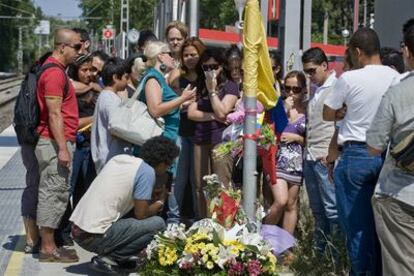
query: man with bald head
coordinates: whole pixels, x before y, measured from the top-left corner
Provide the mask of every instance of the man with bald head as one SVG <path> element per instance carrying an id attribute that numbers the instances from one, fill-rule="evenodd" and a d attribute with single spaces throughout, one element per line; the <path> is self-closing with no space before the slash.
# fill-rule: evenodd
<path id="1" fill-rule="evenodd" d="M 76 97 L 74 89 L 65 72 L 65 68 L 74 61 L 81 54 L 82 46 L 80 35 L 69 29 L 63 28 L 56 30 L 54 40 L 54 49 L 52 55 L 44 62 L 43 66 L 53 62 L 55 66 L 47 68 L 41 75 L 37 83 L 37 99 L 39 106 L 40 122 L 37 130 L 40 136 L 39 140 L 36 146 L 35 153 L 39 163 L 40 178 L 37 211 L 37 224 L 40 228 L 41 246 L 39 262 L 77 262 L 78 258 L 75 251 L 57 247 L 54 240 L 54 229 L 57 229 L 64 213 L 69 199 L 69 177 L 71 169 L 72 157 L 78 124 L 78 110 Z"/>

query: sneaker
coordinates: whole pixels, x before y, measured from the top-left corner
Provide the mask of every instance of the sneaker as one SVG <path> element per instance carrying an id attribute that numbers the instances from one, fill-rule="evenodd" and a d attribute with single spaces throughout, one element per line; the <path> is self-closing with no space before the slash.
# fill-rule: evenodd
<path id="1" fill-rule="evenodd" d="M 108 258 L 100 256 L 96 256 L 91 259 L 91 268 L 99 272 L 111 275 L 119 275 L 119 271 L 117 263 Z"/>
<path id="2" fill-rule="evenodd" d="M 46 262 L 67 263 L 72 263 L 77 262 L 79 261 L 79 257 L 77 256 L 76 251 L 74 254 L 73 250 L 68 250 L 64 248 L 57 248 L 51 253 L 45 253 L 40 251 L 39 258 L 39 262 Z"/>

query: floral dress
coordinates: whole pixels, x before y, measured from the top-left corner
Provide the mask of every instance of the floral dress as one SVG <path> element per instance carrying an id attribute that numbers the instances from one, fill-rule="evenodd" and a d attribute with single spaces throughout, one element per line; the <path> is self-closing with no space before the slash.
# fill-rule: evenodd
<path id="1" fill-rule="evenodd" d="M 296 142 L 290 143 L 280 142 L 277 157 L 277 177 L 285 180 L 290 183 L 298 185 L 302 185 L 303 167 L 303 146 Z M 293 122 L 289 122 L 282 133 L 291 133 L 299 135 L 305 138 L 305 127 L 306 119 L 305 114 L 297 119 Z"/>

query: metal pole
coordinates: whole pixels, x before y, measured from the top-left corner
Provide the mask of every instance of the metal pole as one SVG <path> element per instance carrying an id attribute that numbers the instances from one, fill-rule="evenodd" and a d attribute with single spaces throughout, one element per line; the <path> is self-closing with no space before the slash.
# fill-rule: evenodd
<path id="1" fill-rule="evenodd" d="M 353 32 L 356 32 L 358 28 L 359 24 L 359 0 L 354 0 L 354 11 L 353 28 Z"/>
<path id="2" fill-rule="evenodd" d="M 244 138 L 243 161 L 243 207 L 245 211 L 248 218 L 254 219 L 256 210 L 255 205 L 257 190 L 257 173 L 256 169 L 257 159 L 257 144 L 255 139 L 253 138 L 256 133 L 257 110 L 256 109 L 256 95 L 244 95 L 244 104 L 246 108 L 245 115 L 244 128 L 245 140 Z"/>
<path id="3" fill-rule="evenodd" d="M 22 32 L 23 27 L 18 27 L 18 49 L 17 53 L 18 67 L 18 73 L 21 74 L 22 74 L 23 70 L 23 57 Z"/>
<path id="4" fill-rule="evenodd" d="M 257 96 L 256 98 L 257 91 L 245 91 L 243 98 L 245 108 L 244 131 L 245 139 L 244 137 L 243 154 L 243 189 L 242 204 L 248 218 L 254 220 L 256 208 L 255 204 L 257 196 L 257 144 L 255 136 L 256 134 L 257 110 Z M 243 20 L 241 16 L 243 12 L 244 8 L 239 7 L 239 21 Z M 240 40 L 243 41 L 243 30 L 240 30 Z M 239 25 L 243 26 L 242 22 L 239 22 Z M 263 9 L 261 11 L 263 14 Z"/>
<path id="5" fill-rule="evenodd" d="M 326 9 L 324 15 L 323 32 L 323 44 L 328 44 L 328 34 L 329 18 L 328 12 Z"/>
<path id="6" fill-rule="evenodd" d="M 363 4 L 364 8 L 363 19 L 363 26 L 366 27 L 367 25 L 367 0 L 364 0 Z"/>
<path id="7" fill-rule="evenodd" d="M 267 37 L 268 34 L 268 7 L 269 1 L 267 0 L 261 0 L 260 3 L 261 12 L 263 24 L 265 29 L 265 33 Z"/>
<path id="8" fill-rule="evenodd" d="M 199 29 L 199 0 L 190 0 L 190 23 L 189 21 L 190 36 L 194 36 L 198 37 Z"/>

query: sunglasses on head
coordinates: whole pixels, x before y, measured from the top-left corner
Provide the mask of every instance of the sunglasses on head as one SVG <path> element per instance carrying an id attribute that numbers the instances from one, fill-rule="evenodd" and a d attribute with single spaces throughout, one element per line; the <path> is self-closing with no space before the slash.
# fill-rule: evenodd
<path id="1" fill-rule="evenodd" d="M 170 56 L 171 57 L 172 57 L 172 53 L 170 52 L 162 52 L 162 54 L 166 54 Z"/>
<path id="2" fill-rule="evenodd" d="M 75 51 L 79 51 L 82 47 L 83 46 L 82 43 L 75 44 L 71 45 L 73 44 L 67 44 L 65 43 L 64 45 L 74 49 Z"/>
<path id="3" fill-rule="evenodd" d="M 218 70 L 219 66 L 218 64 L 210 64 L 208 65 L 202 65 L 203 70 L 205 71 Z"/>
<path id="4" fill-rule="evenodd" d="M 289 86 L 285 85 L 284 88 L 285 88 L 285 92 L 288 93 L 291 91 L 295 94 L 298 94 L 302 92 L 302 88 L 301 87 L 293 86 Z"/>
<path id="5" fill-rule="evenodd" d="M 306 73 L 304 74 L 311 75 L 312 75 L 316 73 L 316 68 L 310 68 L 302 70 Z"/>

